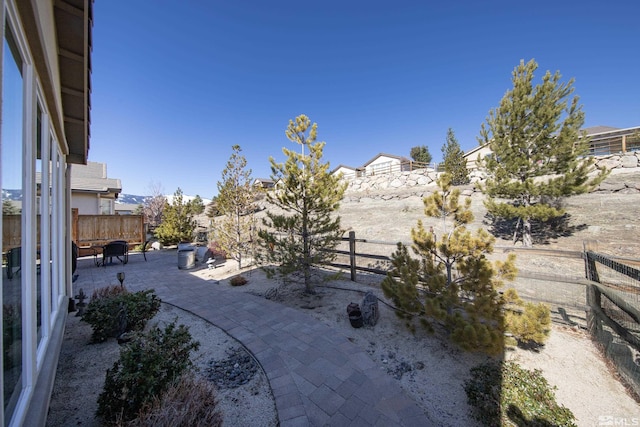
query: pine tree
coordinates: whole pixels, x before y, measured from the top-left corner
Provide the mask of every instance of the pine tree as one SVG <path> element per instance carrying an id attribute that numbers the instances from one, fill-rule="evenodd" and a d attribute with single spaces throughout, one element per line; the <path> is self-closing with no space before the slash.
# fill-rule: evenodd
<path id="1" fill-rule="evenodd" d="M 194 215 L 199 215 L 203 213 L 205 208 L 204 203 L 202 199 L 199 195 L 196 195 L 192 200 L 188 202 L 189 207 L 191 211 Z"/>
<path id="2" fill-rule="evenodd" d="M 447 132 L 446 142 L 442 147 L 444 171 L 451 176 L 451 185 L 464 185 L 469 183 L 469 179 L 466 159 L 465 159 L 463 150 L 461 148 L 456 138 L 453 130 L 450 127 Z"/>
<path id="3" fill-rule="evenodd" d="M 408 327 L 413 330 L 416 317 L 427 330 L 433 331 L 433 320 L 441 322 L 453 341 L 466 349 L 481 350 L 494 355 L 503 349 L 503 335 L 502 300 L 496 289 L 502 285 L 502 279 L 514 279 L 516 270 L 514 265 L 515 255 L 511 254 L 505 262 L 491 263 L 486 257 L 493 252 L 494 238 L 481 228 L 474 234 L 465 227 L 474 219 L 470 209 L 470 198 L 463 205 L 459 201 L 460 193 L 458 189 L 451 189 L 451 177 L 445 173 L 437 180 L 441 190 L 424 199 L 425 215 L 443 219 L 443 232 L 439 241 L 432 229 L 427 232 L 421 220 L 411 232 L 413 242 L 412 249 L 417 258 L 411 257 L 406 246 L 400 243 L 392 256 L 392 269 L 382 283 L 383 292 L 402 310 L 401 314 L 407 321 Z"/>
<path id="4" fill-rule="evenodd" d="M 518 343 L 527 347 L 543 345 L 551 332 L 551 320 L 550 309 L 546 304 L 542 303 L 535 304 L 521 300 L 515 289 L 511 288 L 506 290 L 503 295 L 503 299 L 505 302 L 505 327 L 512 337 L 511 345 Z"/>
<path id="5" fill-rule="evenodd" d="M 588 139 L 581 136 L 580 129 L 584 122 L 584 114 L 576 96 L 568 100 L 574 91 L 572 78 L 568 83 L 561 83 L 559 71 L 552 75 L 548 70 L 539 85 L 533 86 L 534 72 L 539 65 L 532 60 L 525 64 L 523 60 L 513 73 L 513 88 L 506 93 L 497 109 L 491 110 L 485 124 L 481 128 L 480 144 L 489 144 L 492 153 L 482 161 L 490 175 L 482 191 L 488 196 L 486 206 L 490 214 L 496 218 L 517 220 L 513 236 L 515 244 L 521 234 L 524 246 L 532 246 L 531 220 L 544 221 L 563 216 L 565 211 L 559 206 L 562 198 L 586 192 L 605 178 L 604 172 L 590 179 L 588 174 L 592 168 L 593 160 L 582 158 L 588 151 Z"/>
<path id="6" fill-rule="evenodd" d="M 189 203 L 183 203 L 183 192 L 179 187 L 174 194 L 172 203 L 166 205 L 162 213 L 162 221 L 154 232 L 159 241 L 164 245 L 176 244 L 182 242 L 191 242 L 193 239 L 193 234 L 197 223 L 193 219 L 193 211 Z"/>
<path id="7" fill-rule="evenodd" d="M 422 163 L 426 165 L 430 164 L 432 160 L 432 156 L 427 146 L 416 146 L 411 148 L 410 152 L 410 156 L 414 161 Z"/>
<path id="8" fill-rule="evenodd" d="M 278 183 L 276 190 L 267 194 L 267 201 L 283 211 L 279 213 L 268 210 L 263 223 L 266 228 L 259 231 L 262 248 L 260 258 L 261 262 L 276 265 L 276 268 L 265 267 L 268 275 L 290 276 L 293 272 L 302 274 L 306 293 L 313 293 L 312 274 L 314 267 L 327 263 L 334 259 L 336 255 L 326 250 L 335 247 L 341 238 L 340 218 L 332 215 L 338 208 L 346 187 L 345 183 L 329 172 L 329 163 L 323 163 L 322 158 L 325 142 L 316 142 L 317 134 L 317 123 L 312 124 L 306 115 L 301 115 L 291 120 L 285 133 L 289 140 L 301 146 L 302 152 L 282 148 L 287 159 L 285 163 L 276 163 L 274 159 L 270 158 L 273 182 Z"/>
<path id="9" fill-rule="evenodd" d="M 218 195 L 216 199 L 216 208 L 220 216 L 215 223 L 215 238 L 221 249 L 238 262 L 238 270 L 242 268 L 243 257 L 251 254 L 254 239 L 255 221 L 254 215 L 255 209 L 254 199 L 255 191 L 251 183 L 251 170 L 247 168 L 246 158 L 240 154 L 242 150 L 239 145 L 234 145 L 232 154 L 222 174 L 222 181 L 218 182 Z"/>

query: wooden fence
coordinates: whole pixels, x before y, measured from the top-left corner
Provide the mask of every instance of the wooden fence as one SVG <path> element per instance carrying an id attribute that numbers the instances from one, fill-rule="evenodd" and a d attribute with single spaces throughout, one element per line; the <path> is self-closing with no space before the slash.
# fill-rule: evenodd
<path id="1" fill-rule="evenodd" d="M 130 245 L 140 244 L 145 242 L 145 234 L 144 217 L 141 215 L 78 215 L 74 208 L 72 223 L 72 238 L 76 243 L 80 249 L 80 256 L 89 253 L 85 250 L 94 246 L 101 246 L 113 240 L 120 240 L 127 241 Z"/>
<path id="2" fill-rule="evenodd" d="M 537 248 L 495 247 L 504 251 L 543 256 L 567 258 L 567 264 L 582 263 L 587 277 L 565 276 L 557 274 L 519 271 L 517 281 L 513 283 L 523 299 L 548 304 L 552 311 L 552 319 L 561 323 L 588 329 L 595 341 L 599 343 L 605 354 L 613 363 L 620 374 L 636 393 L 640 396 L 640 368 L 636 362 L 636 355 L 640 353 L 640 269 L 635 267 L 640 260 L 615 258 L 590 251 L 568 251 Z M 349 232 L 349 236 L 342 239 L 341 249 L 331 250 L 339 256 L 330 266 L 349 271 L 351 280 L 356 281 L 358 272 L 386 275 L 390 268 L 390 254 L 394 249 L 395 243 L 355 238 L 355 232 Z M 356 247 L 366 247 L 369 253 L 358 252 Z M 348 250 L 343 249 L 348 243 Z"/>
<path id="3" fill-rule="evenodd" d="M 94 252 L 87 250 L 93 246 L 100 246 L 114 240 L 125 240 L 131 245 L 145 243 L 145 230 L 144 217 L 140 215 L 78 215 L 77 209 L 72 209 L 72 239 L 79 247 L 81 256 Z M 21 215 L 3 215 L 2 244 L 2 253 L 12 248 L 21 246 Z M 37 238 L 40 242 L 40 216 L 37 215 Z"/>

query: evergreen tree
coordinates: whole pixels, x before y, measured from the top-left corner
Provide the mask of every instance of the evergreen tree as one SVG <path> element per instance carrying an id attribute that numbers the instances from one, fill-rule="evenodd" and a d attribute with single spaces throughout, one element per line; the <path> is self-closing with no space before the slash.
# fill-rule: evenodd
<path id="1" fill-rule="evenodd" d="M 410 156 L 414 161 L 422 163 L 426 165 L 430 164 L 432 160 L 432 155 L 431 155 L 427 146 L 416 146 L 411 148 L 410 152 Z"/>
<path id="2" fill-rule="evenodd" d="M 540 84 L 533 86 L 534 72 L 539 65 L 532 60 L 525 64 L 523 60 L 513 73 L 513 88 L 506 93 L 497 109 L 491 110 L 485 124 L 481 128 L 480 144 L 489 144 L 492 153 L 482 161 L 490 175 L 483 189 L 487 196 L 486 207 L 494 218 L 517 220 L 513 236 L 515 244 L 520 234 L 525 246 L 532 246 L 531 220 L 545 221 L 565 215 L 560 205 L 562 198 L 586 192 L 605 178 L 604 172 L 590 179 L 588 173 L 592 169 L 593 159 L 582 158 L 588 151 L 589 140 L 585 137 L 581 138 L 580 129 L 584 122 L 584 114 L 578 102 L 578 97 L 569 98 L 574 91 L 572 78 L 568 83 L 561 83 L 559 71 L 552 75 L 548 70 Z"/>
<path id="3" fill-rule="evenodd" d="M 329 172 L 329 163 L 323 163 L 322 158 L 325 142 L 316 142 L 317 134 L 317 123 L 312 124 L 306 115 L 301 115 L 291 120 L 285 133 L 289 140 L 301 146 L 302 152 L 282 148 L 287 159 L 285 163 L 276 163 L 274 159 L 270 158 L 273 181 L 278 183 L 277 190 L 267 193 L 267 201 L 281 210 L 282 213 L 268 210 L 263 223 L 267 228 L 259 231 L 263 250 L 260 257 L 261 262 L 277 265 L 277 268 L 264 268 L 269 275 L 278 274 L 286 277 L 294 273 L 302 274 L 306 293 L 313 293 L 312 276 L 313 268 L 331 261 L 336 255 L 326 250 L 335 247 L 341 238 L 340 218 L 332 215 L 338 208 L 347 184 Z"/>
<path id="4" fill-rule="evenodd" d="M 453 341 L 466 349 L 482 350 L 488 353 L 496 354 L 503 350 L 503 335 L 502 300 L 496 289 L 502 285 L 501 279 L 514 279 L 516 270 L 514 265 L 515 255 L 510 254 L 506 262 L 491 263 L 486 257 L 493 252 L 494 238 L 481 228 L 474 234 L 465 227 L 474 219 L 470 209 L 470 198 L 463 205 L 459 201 L 460 193 L 458 189 L 451 189 L 451 177 L 445 173 L 437 180 L 441 190 L 424 199 L 425 215 L 443 219 L 442 237 L 438 241 L 433 230 L 427 231 L 420 219 L 411 233 L 413 242 L 412 249 L 417 258 L 411 257 L 406 246 L 400 243 L 392 256 L 392 269 L 382 283 L 383 292 L 402 310 L 399 315 L 407 320 L 407 327 L 415 329 L 414 319 L 418 318 L 421 324 L 432 332 L 434 320 L 441 322 Z"/>
<path id="5" fill-rule="evenodd" d="M 211 201 L 212 202 L 208 204 L 206 208 L 206 215 L 210 218 L 214 218 L 217 216 L 221 215 L 221 214 L 217 207 L 217 196 L 214 196 Z"/>
<path id="6" fill-rule="evenodd" d="M 193 219 L 193 211 L 191 206 L 183 201 L 183 192 L 179 187 L 174 194 L 172 203 L 165 206 L 162 215 L 162 221 L 154 232 L 159 241 L 164 245 L 176 244 L 182 242 L 191 242 L 193 239 L 193 234 L 197 223 Z"/>
<path id="7" fill-rule="evenodd" d="M 196 195 L 192 200 L 188 202 L 189 208 L 191 211 L 193 215 L 198 215 L 203 213 L 205 208 L 204 203 L 202 199 L 199 195 Z"/>
<path id="8" fill-rule="evenodd" d="M 543 345 L 550 334 L 551 328 L 551 320 L 550 309 L 546 304 L 542 303 L 535 304 L 521 300 L 515 289 L 506 289 L 503 295 L 503 299 L 505 303 L 505 326 L 507 331 L 511 334 L 512 340 L 509 344 L 520 344 L 527 347 Z"/>
<path id="9" fill-rule="evenodd" d="M 3 200 L 2 210 L 3 215 L 17 215 L 21 213 L 20 209 L 11 201 L 9 200 Z"/>
<path id="10" fill-rule="evenodd" d="M 238 269 L 242 269 L 242 261 L 244 256 L 252 252 L 252 246 L 254 239 L 253 233 L 255 228 L 254 217 L 255 208 L 254 199 L 255 190 L 251 183 L 251 170 L 246 168 L 247 164 L 245 157 L 240 154 L 242 150 L 239 145 L 234 145 L 232 154 L 222 174 L 222 181 L 218 182 L 218 195 L 216 199 L 216 208 L 221 216 L 215 223 L 215 239 L 221 249 L 238 262 Z"/>
<path id="11" fill-rule="evenodd" d="M 446 143 L 442 146 L 441 150 L 443 154 L 443 161 L 444 171 L 451 176 L 451 185 L 464 185 L 469 183 L 469 179 L 466 159 L 465 159 L 463 150 L 461 148 L 456 138 L 453 130 L 449 127 L 447 134 Z"/>

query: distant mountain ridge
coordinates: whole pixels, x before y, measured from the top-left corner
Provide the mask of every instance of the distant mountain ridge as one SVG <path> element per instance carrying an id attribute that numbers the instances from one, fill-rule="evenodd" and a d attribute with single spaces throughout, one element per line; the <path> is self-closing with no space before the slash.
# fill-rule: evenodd
<path id="1" fill-rule="evenodd" d="M 148 196 L 144 196 L 128 194 L 119 194 L 117 199 L 116 199 L 115 203 L 120 204 L 134 204 L 136 205 L 143 204 L 146 198 L 150 197 Z"/>
<path id="2" fill-rule="evenodd" d="M 118 198 L 115 203 L 122 204 L 143 204 L 146 199 L 152 196 L 143 196 L 127 194 L 119 194 Z M 188 202 L 196 198 L 194 196 L 183 195 L 183 203 Z M 173 195 L 164 195 L 168 202 L 172 203 L 173 199 Z M 202 198 L 203 202 L 205 206 L 211 202 L 211 199 L 206 199 Z"/>
<path id="3" fill-rule="evenodd" d="M 135 195 L 122 193 L 118 195 L 118 197 L 114 203 L 121 204 L 129 204 L 136 205 L 143 204 L 145 200 L 150 196 Z M 2 189 L 2 200 L 18 201 L 22 201 L 22 191 L 13 189 Z M 196 197 L 194 196 L 183 195 L 183 202 L 187 202 L 192 200 Z M 170 204 L 173 199 L 173 195 L 165 195 L 165 196 Z M 209 199 L 202 199 L 205 206 L 212 201 Z"/>

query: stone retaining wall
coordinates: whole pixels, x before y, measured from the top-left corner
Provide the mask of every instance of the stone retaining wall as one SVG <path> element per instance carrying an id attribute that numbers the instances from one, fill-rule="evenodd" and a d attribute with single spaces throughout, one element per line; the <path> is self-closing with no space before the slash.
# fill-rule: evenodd
<path id="1" fill-rule="evenodd" d="M 438 172 L 432 169 L 420 169 L 412 171 L 398 172 L 362 177 L 347 178 L 348 186 L 344 196 L 349 199 L 358 199 L 362 197 L 376 198 L 385 200 L 427 195 L 434 190 Z M 613 176 L 628 172 L 640 172 L 640 152 L 602 156 L 596 157 L 596 167 L 610 169 Z M 606 180 L 594 191 L 598 192 L 621 193 L 640 193 L 640 180 L 635 173 L 627 179 L 622 178 Z M 463 187 L 463 194 L 469 195 L 476 191 L 474 183 L 483 182 L 487 174 L 481 170 L 475 170 L 470 173 L 471 184 Z"/>

